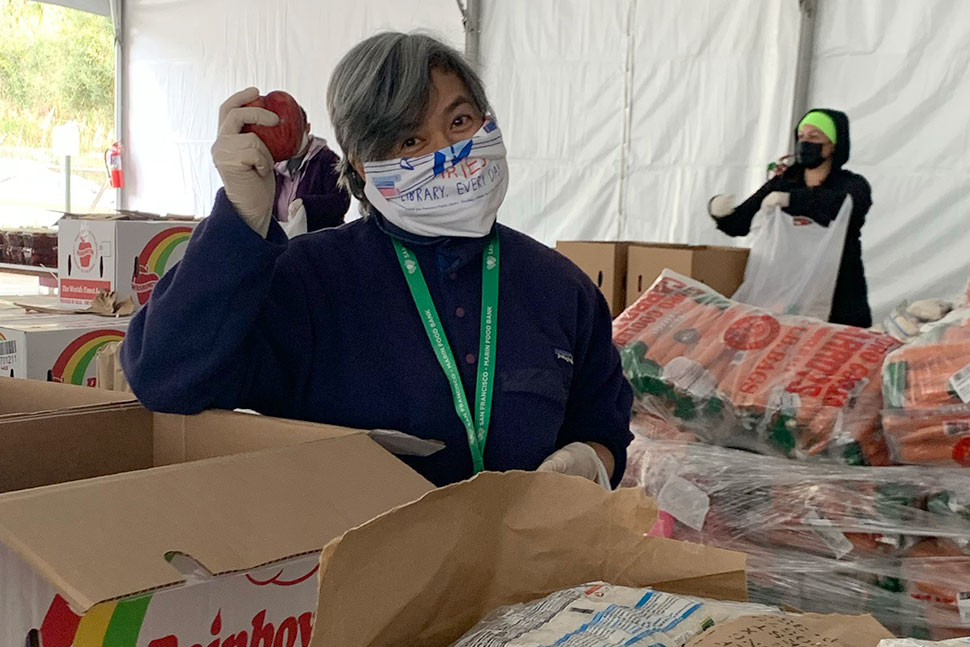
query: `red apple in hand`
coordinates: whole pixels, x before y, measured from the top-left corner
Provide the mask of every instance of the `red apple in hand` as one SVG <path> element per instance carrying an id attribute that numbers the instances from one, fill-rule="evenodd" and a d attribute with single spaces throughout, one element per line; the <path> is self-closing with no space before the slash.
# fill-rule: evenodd
<path id="1" fill-rule="evenodd" d="M 245 106 L 266 109 L 278 115 L 279 123 L 274 126 L 265 126 L 250 124 L 244 125 L 242 132 L 246 133 L 250 132 L 254 133 L 262 140 L 269 150 L 275 162 L 280 162 L 291 158 L 298 154 L 306 125 L 301 108 L 294 98 L 285 91 L 274 91 L 251 102 Z"/>

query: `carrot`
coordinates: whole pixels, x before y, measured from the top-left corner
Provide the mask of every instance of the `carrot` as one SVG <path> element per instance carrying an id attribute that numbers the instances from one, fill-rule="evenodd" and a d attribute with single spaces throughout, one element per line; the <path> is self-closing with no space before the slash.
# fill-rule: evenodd
<path id="1" fill-rule="evenodd" d="M 723 339 L 723 333 L 732 325 L 748 314 L 746 308 L 736 308 L 732 306 L 713 322 L 703 333 L 704 346 L 698 348 L 699 352 L 691 359 L 706 367 L 711 366 L 718 357 L 728 348 Z"/>
<path id="2" fill-rule="evenodd" d="M 649 348 L 647 354 L 648 358 L 656 362 L 662 366 L 669 362 L 670 349 L 671 351 L 677 343 L 671 331 L 668 330 L 658 336 L 654 339 L 652 344 L 648 342 Z"/>
<path id="3" fill-rule="evenodd" d="M 948 438 L 939 438 L 935 440 L 924 440 L 916 443 L 904 442 L 897 442 L 895 446 L 896 450 L 896 457 L 900 463 L 922 465 L 938 465 L 955 464 L 953 453 L 955 440 Z"/>

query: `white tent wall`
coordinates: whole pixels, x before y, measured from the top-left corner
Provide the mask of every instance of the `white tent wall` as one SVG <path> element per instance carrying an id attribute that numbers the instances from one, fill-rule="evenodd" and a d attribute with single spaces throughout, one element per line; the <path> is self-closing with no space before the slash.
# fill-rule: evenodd
<path id="1" fill-rule="evenodd" d="M 705 211 L 712 192 L 751 192 L 764 180 L 766 164 L 783 153 L 788 143 L 799 21 L 798 3 L 757 0 L 605 0 L 594 3 L 583 0 L 485 0 L 482 19 L 483 74 L 505 135 L 511 170 L 509 193 L 501 213 L 502 221 L 552 245 L 558 239 L 634 239 L 664 242 L 732 242 L 717 231 Z"/>
<path id="2" fill-rule="evenodd" d="M 212 165 L 209 149 L 215 136 L 219 104 L 234 91 L 254 85 L 262 90 L 287 89 L 305 107 L 314 132 L 326 138 L 335 149 L 326 109 L 326 87 L 332 69 L 347 50 L 363 38 L 383 29 L 428 29 L 461 49 L 464 37 L 459 9 L 453 0 L 327 0 L 207 0 L 203 3 L 192 0 L 125 0 L 125 27 L 128 61 L 126 78 L 128 123 L 126 186 L 129 208 L 206 216 L 221 182 Z"/>
<path id="3" fill-rule="evenodd" d="M 620 182 L 624 128 L 624 92 L 630 0 L 529 0 L 487 0 L 483 2 L 481 55 L 483 77 L 504 136 L 509 158 L 510 180 L 508 193 L 500 213 L 501 221 L 550 245 L 558 239 L 614 239 L 618 229 Z"/>
<path id="4" fill-rule="evenodd" d="M 512 176 L 501 220 L 551 245 L 560 239 L 618 239 L 730 244 L 706 215 L 706 202 L 713 193 L 733 193 L 742 200 L 764 181 L 766 164 L 791 148 L 790 122 L 800 16 L 797 0 L 482 0 L 481 70 L 506 139 Z M 864 232 L 867 271 L 877 317 L 906 296 L 957 293 L 970 274 L 970 191 L 966 190 L 970 160 L 970 123 L 964 107 L 970 103 L 970 3 L 965 0 L 820 0 L 809 103 L 844 109 L 853 121 L 853 155 L 849 167 L 871 180 L 875 203 Z M 382 28 L 431 29 L 461 48 L 461 19 L 455 0 L 327 0 L 206 0 L 125 0 L 129 207 L 205 215 L 220 183 L 209 158 L 219 103 L 233 91 L 249 85 L 290 90 L 307 108 L 315 133 L 331 137 L 325 106 L 326 83 L 334 64 L 354 43 Z"/>
<path id="5" fill-rule="evenodd" d="M 956 295 L 970 278 L 970 116 L 970 2 L 963 0 L 821 0 L 809 99 L 814 106 L 840 108 L 851 116 L 852 156 L 847 168 L 865 176 L 872 185 L 874 203 L 862 234 L 871 301 L 877 316 L 884 314 L 903 298 Z"/>
<path id="6" fill-rule="evenodd" d="M 626 171 L 622 239 L 664 242 L 733 244 L 737 242 L 718 231 L 707 212 L 708 200 L 716 193 L 734 193 L 740 201 L 765 182 L 767 164 L 781 156 L 790 146 L 790 115 L 792 111 L 800 13 L 795 1 L 721 0 L 636 1 L 630 137 Z"/>

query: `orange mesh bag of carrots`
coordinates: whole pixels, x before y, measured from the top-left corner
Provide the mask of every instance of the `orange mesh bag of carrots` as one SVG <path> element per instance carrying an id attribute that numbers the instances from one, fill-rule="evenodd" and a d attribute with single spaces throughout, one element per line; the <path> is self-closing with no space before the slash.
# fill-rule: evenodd
<path id="1" fill-rule="evenodd" d="M 893 352 L 887 357 L 883 372 L 883 388 L 886 409 L 883 414 L 883 424 L 892 455 L 897 462 L 909 464 L 970 467 L 970 306 L 953 312 L 941 321 L 927 327 L 916 341 Z"/>
<path id="2" fill-rule="evenodd" d="M 886 465 L 890 460 L 881 429 L 881 370 L 886 354 L 900 345 L 899 341 L 885 334 L 794 316 L 781 316 L 729 300 L 707 286 L 667 270 L 643 296 L 614 322 L 614 341 L 620 349 L 624 370 L 635 390 L 637 410 L 660 418 L 708 443 L 800 459 L 817 459 L 856 465 Z"/>

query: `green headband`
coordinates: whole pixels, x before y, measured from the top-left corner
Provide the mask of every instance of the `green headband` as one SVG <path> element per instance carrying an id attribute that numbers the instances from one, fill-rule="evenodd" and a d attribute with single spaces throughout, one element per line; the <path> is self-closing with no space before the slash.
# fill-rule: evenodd
<path id="1" fill-rule="evenodd" d="M 803 118 L 798 127 L 799 133 L 804 126 L 809 125 L 813 126 L 819 129 L 833 144 L 837 144 L 837 128 L 834 120 L 828 115 L 819 111 L 811 111 Z"/>

